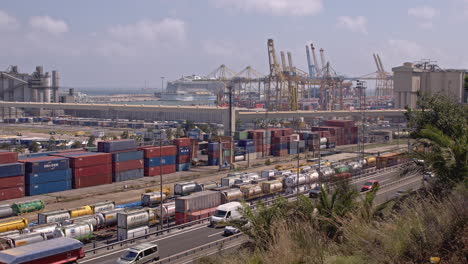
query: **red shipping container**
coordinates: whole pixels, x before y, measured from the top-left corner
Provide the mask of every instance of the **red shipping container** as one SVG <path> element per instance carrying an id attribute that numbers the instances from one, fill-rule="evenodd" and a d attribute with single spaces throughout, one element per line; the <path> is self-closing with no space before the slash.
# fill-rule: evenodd
<path id="1" fill-rule="evenodd" d="M 25 190 L 24 186 L 19 186 L 21 187 L 4 188 L 0 189 L 0 200 L 6 200 L 20 198 L 25 196 Z"/>
<path id="2" fill-rule="evenodd" d="M 14 163 L 18 161 L 18 153 L 16 152 L 0 152 L 0 164 L 5 164 Z"/>
<path id="3" fill-rule="evenodd" d="M 100 185 L 107 184 L 111 184 L 112 182 L 112 173 L 107 174 L 96 175 L 81 177 L 73 178 L 73 188 L 75 189 L 87 187 Z"/>
<path id="4" fill-rule="evenodd" d="M 192 147 L 192 149 L 191 154 L 193 158 L 197 158 L 198 156 L 199 149 L 199 145 L 197 141 Z"/>
<path id="5" fill-rule="evenodd" d="M 132 160 L 123 162 L 113 163 L 112 164 L 112 170 L 115 174 L 116 173 L 124 171 L 139 169 L 142 169 L 144 166 L 144 162 L 141 158 L 141 160 Z"/>
<path id="6" fill-rule="evenodd" d="M 204 210 L 187 213 L 181 213 L 177 212 L 175 213 L 175 217 L 176 225 L 182 224 L 208 217 L 212 215 L 213 215 L 216 210 L 217 206 L 213 208 L 205 209 Z"/>
<path id="7" fill-rule="evenodd" d="M 328 120 L 324 123 L 328 126 L 341 127 L 348 128 L 346 127 L 351 127 L 355 125 L 355 122 L 352 120 Z"/>
<path id="8" fill-rule="evenodd" d="M 99 175 L 112 173 L 112 163 L 107 163 L 109 164 L 101 164 L 101 165 L 85 167 L 75 168 L 72 169 L 73 175 L 73 177 L 84 177 L 96 175 L 99 176 Z"/>
<path id="9" fill-rule="evenodd" d="M 0 180 L 0 188 L 10 188 L 24 186 L 25 184 L 25 178 L 24 174 L 19 176 L 5 177 L 1 177 Z"/>
<path id="10" fill-rule="evenodd" d="M 293 134 L 293 129 L 291 128 L 284 128 L 283 131 L 283 136 L 291 136 L 289 135 Z"/>
<path id="11" fill-rule="evenodd" d="M 187 163 L 191 162 L 191 160 L 190 155 L 180 155 L 176 156 L 176 163 L 179 164 Z"/>
<path id="12" fill-rule="evenodd" d="M 67 157 L 69 160 L 71 169 L 72 168 L 76 168 L 94 166 L 103 164 L 107 164 L 112 162 L 112 155 L 109 153 L 90 153 L 89 155 L 85 155 L 72 157 L 72 155 L 79 154 L 77 153 L 65 153 L 63 154 L 54 154 L 53 156 Z"/>
<path id="13" fill-rule="evenodd" d="M 175 173 L 176 171 L 176 165 L 166 165 L 159 167 L 155 167 L 145 168 L 144 171 L 144 175 L 147 176 L 159 176 L 160 174 L 160 173 L 164 175 L 166 174 Z"/>
<path id="14" fill-rule="evenodd" d="M 191 143 L 190 138 L 176 138 L 178 139 L 174 139 L 174 143 L 175 145 L 180 147 L 183 146 L 191 146 Z"/>
<path id="15" fill-rule="evenodd" d="M 177 148 L 175 145 L 165 146 L 160 147 L 158 146 L 142 147 L 138 149 L 143 150 L 144 156 L 144 158 L 150 158 L 163 156 L 173 156 L 177 154 Z"/>

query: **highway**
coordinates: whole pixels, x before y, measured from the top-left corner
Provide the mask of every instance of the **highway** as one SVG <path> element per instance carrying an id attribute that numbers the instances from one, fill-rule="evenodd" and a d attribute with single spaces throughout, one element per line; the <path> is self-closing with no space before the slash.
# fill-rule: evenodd
<path id="1" fill-rule="evenodd" d="M 178 229 L 157 237 L 153 236 L 145 240 L 139 240 L 135 243 L 141 243 L 148 241 L 157 242 L 160 247 L 160 257 L 163 258 L 167 257 L 219 240 L 223 238 L 223 229 L 208 228 L 206 223 L 204 224 L 199 224 L 182 229 Z M 82 260 L 78 263 L 85 263 L 89 264 L 94 263 L 115 263 L 115 261 L 129 245 L 124 245 L 122 246 L 115 246 L 114 249 L 108 250 L 102 249 L 95 254 L 91 252 Z M 385 172 L 377 174 L 371 174 L 351 181 L 351 185 L 360 190 L 361 185 L 368 180 L 378 180 L 383 186 L 390 183 L 401 180 L 397 169 L 393 168 Z M 391 187 L 391 191 L 389 191 L 384 188 L 379 191 L 378 196 L 379 201 L 386 200 L 394 196 L 396 191 L 403 188 L 397 185 Z M 421 178 L 417 177 L 419 183 Z M 413 183 L 412 179 L 407 180 Z M 403 182 L 403 186 L 407 183 Z M 90 248 L 88 245 L 86 248 Z M 184 261 L 187 261 L 186 257 Z"/>

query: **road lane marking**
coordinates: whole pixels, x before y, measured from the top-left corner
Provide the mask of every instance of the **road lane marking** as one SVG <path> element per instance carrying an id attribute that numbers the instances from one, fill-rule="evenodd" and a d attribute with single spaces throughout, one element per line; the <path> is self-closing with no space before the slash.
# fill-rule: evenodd
<path id="1" fill-rule="evenodd" d="M 154 240 L 146 241 L 149 242 L 155 242 L 166 239 L 176 236 L 194 231 L 202 228 L 206 228 L 206 226 L 204 225 L 199 227 L 184 231 L 185 232 L 179 232 L 175 234 L 173 234 L 169 236 L 164 237 Z M 127 248 L 123 248 L 123 249 L 118 250 L 110 252 L 110 253 L 102 255 L 99 256 L 94 258 L 81 261 L 78 263 L 86 263 L 92 261 L 118 253 L 127 250 Z"/>
<path id="2" fill-rule="evenodd" d="M 208 237 L 212 237 L 223 233 L 225 232 L 223 231 L 209 235 L 208 236 Z"/>

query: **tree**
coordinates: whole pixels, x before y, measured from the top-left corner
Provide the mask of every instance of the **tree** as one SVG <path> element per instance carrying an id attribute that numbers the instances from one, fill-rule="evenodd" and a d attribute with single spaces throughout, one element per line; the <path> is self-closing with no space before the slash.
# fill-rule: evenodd
<path id="1" fill-rule="evenodd" d="M 88 140 L 87 144 L 85 145 L 88 147 L 95 147 L 96 145 L 95 146 L 95 141 L 96 139 L 94 135 L 91 135 Z"/>
<path id="2" fill-rule="evenodd" d="M 79 141 L 74 141 L 72 145 L 71 144 L 71 148 L 77 149 L 75 148 L 81 148 L 83 146 L 81 142 Z"/>
<path id="3" fill-rule="evenodd" d="M 173 130 L 170 128 L 166 129 L 165 131 L 167 139 L 172 140 L 174 136 L 173 134 Z"/>
<path id="4" fill-rule="evenodd" d="M 47 147 L 47 151 L 52 151 L 56 149 L 56 140 L 52 135 L 49 139 Z"/>
<path id="5" fill-rule="evenodd" d="M 195 128 L 195 123 L 191 120 L 186 120 L 185 125 L 185 130 L 188 131 L 194 128 Z"/>
<path id="6" fill-rule="evenodd" d="M 35 153 L 40 151 L 40 147 L 41 148 L 39 143 L 35 141 L 33 142 L 32 142 L 30 146 L 28 148 L 30 152 Z"/>
<path id="7" fill-rule="evenodd" d="M 118 138 L 118 136 L 116 135 L 112 135 L 112 139 L 115 140 L 119 139 Z"/>
<path id="8" fill-rule="evenodd" d="M 129 138 L 129 134 L 127 130 L 123 131 L 120 137 L 122 139 L 128 139 Z"/>
<path id="9" fill-rule="evenodd" d="M 10 147 L 10 144 L 9 144 L 5 142 L 0 145 L 0 149 L 8 149 L 9 151 Z"/>
<path id="10" fill-rule="evenodd" d="M 101 137 L 101 141 L 102 140 L 104 141 L 108 139 L 108 136 L 105 135 Z"/>
<path id="11" fill-rule="evenodd" d="M 15 152 L 21 153 L 21 154 L 25 153 L 25 146 L 23 145 L 19 145 L 15 148 Z"/>
<path id="12" fill-rule="evenodd" d="M 200 124 L 199 126 L 200 130 L 201 130 L 206 133 L 211 133 L 211 126 L 207 124 Z"/>

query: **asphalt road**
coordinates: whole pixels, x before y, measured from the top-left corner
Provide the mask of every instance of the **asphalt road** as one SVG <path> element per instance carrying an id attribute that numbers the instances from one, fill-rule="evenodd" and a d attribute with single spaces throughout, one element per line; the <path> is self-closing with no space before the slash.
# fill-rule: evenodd
<path id="1" fill-rule="evenodd" d="M 223 238 L 223 229 L 216 229 L 207 227 L 207 224 L 201 224 L 179 230 L 157 237 L 152 237 L 146 240 L 138 240 L 137 244 L 149 241 L 157 242 L 160 248 L 160 257 L 163 258 L 212 242 Z M 130 245 L 125 245 L 121 247 L 117 246 L 113 251 L 101 250 L 96 254 L 88 253 L 85 259 L 78 262 L 90 264 L 93 263 L 114 263 L 126 248 L 130 247 Z M 398 170 L 389 170 L 389 171 L 377 174 L 373 174 L 351 181 L 351 185 L 359 190 L 363 183 L 369 180 L 378 180 L 381 184 L 385 184 L 400 180 L 401 180 Z M 384 188 L 379 193 L 385 200 L 395 194 L 395 192 L 384 192 Z"/>

